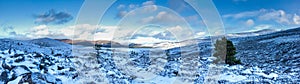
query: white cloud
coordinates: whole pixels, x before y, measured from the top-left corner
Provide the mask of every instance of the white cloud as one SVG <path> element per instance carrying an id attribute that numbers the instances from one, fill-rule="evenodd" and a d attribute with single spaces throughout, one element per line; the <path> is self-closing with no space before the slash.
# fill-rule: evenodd
<path id="1" fill-rule="evenodd" d="M 164 18 L 162 17 L 168 14 L 168 13 L 164 11 L 160 12 L 159 12 L 157 16 L 157 18 Z"/>
<path id="2" fill-rule="evenodd" d="M 130 9 L 134 9 L 138 7 L 139 6 L 135 4 L 131 4 L 128 6 Z"/>
<path id="3" fill-rule="evenodd" d="M 199 32 L 198 33 L 197 32 L 195 36 L 196 38 L 208 36 L 206 34 L 206 32 Z"/>
<path id="4" fill-rule="evenodd" d="M 261 15 L 261 16 L 258 17 L 259 19 L 264 20 L 273 20 L 277 22 L 277 23 L 286 24 L 290 24 L 289 18 L 290 20 L 290 14 L 286 14 L 285 11 L 281 10 L 271 10 L 271 11 Z"/>
<path id="5" fill-rule="evenodd" d="M 148 23 L 154 20 L 155 17 L 153 16 L 149 16 L 151 17 L 143 18 L 141 22 L 144 23 Z"/>
<path id="6" fill-rule="evenodd" d="M 120 10 L 125 8 L 126 6 L 122 4 L 118 6 L 118 7 L 116 8 Z"/>
<path id="7" fill-rule="evenodd" d="M 143 7 L 143 11 L 141 12 L 146 13 L 153 12 L 157 10 L 158 9 L 157 5 L 154 5 L 156 4 L 152 1 L 145 1 L 147 2 L 143 2 L 142 5 L 143 6 L 141 6 L 137 4 L 131 4 L 127 6 L 123 5 L 119 5 L 117 9 L 119 10 L 117 16 L 117 17 L 121 18 L 128 14 L 129 12 L 136 9 L 140 7 Z M 136 13 L 132 13 L 133 15 Z M 127 9 L 125 8 L 128 7 Z"/>
<path id="8" fill-rule="evenodd" d="M 70 26 L 66 28 L 61 29 L 60 32 L 64 33 L 62 34 L 68 37 L 74 37 L 74 39 L 81 40 L 112 40 L 113 36 L 114 33 L 113 33 L 117 27 L 115 26 L 102 26 L 96 25 L 84 24 L 80 24 L 78 25 Z"/>
<path id="9" fill-rule="evenodd" d="M 129 31 L 127 30 L 121 30 L 116 26 L 104 26 L 85 24 L 79 24 L 77 25 L 69 26 L 62 28 L 58 29 L 54 29 L 50 26 L 45 25 L 41 25 L 34 27 L 29 32 L 31 33 L 25 33 L 26 37 L 33 38 L 41 38 L 46 37 L 58 39 L 66 38 L 70 39 L 79 40 L 113 40 L 113 38 L 117 38 L 119 37 L 114 37 L 114 35 L 123 34 L 127 34 L 125 33 Z M 165 30 L 157 30 L 155 29 L 148 32 L 146 36 L 138 36 L 132 41 L 142 42 L 140 43 L 149 42 L 155 42 L 168 41 L 172 41 L 175 39 L 180 40 L 192 38 L 193 36 L 188 33 L 186 29 L 185 29 L 180 26 L 173 26 L 175 27 L 170 27 Z M 200 36 L 204 34 L 199 32 L 197 35 Z M 175 38 L 173 34 L 174 34 L 180 38 Z M 117 29 L 119 33 L 114 33 Z M 120 35 L 126 38 L 126 35 Z"/>
<path id="10" fill-rule="evenodd" d="M 294 24 L 298 24 L 296 25 L 300 24 L 300 16 L 299 16 L 296 14 L 294 14 L 293 20 Z"/>
<path id="11" fill-rule="evenodd" d="M 33 33 L 35 37 L 36 36 L 45 36 L 51 33 L 49 31 L 48 29 L 44 29 L 42 30 L 38 30 Z"/>
<path id="12" fill-rule="evenodd" d="M 94 38 L 94 40 L 112 40 L 114 36 L 115 33 L 114 32 L 117 28 L 117 26 L 102 26 L 100 27 L 106 31 L 104 32 L 99 32 L 95 33 Z"/>
<path id="13" fill-rule="evenodd" d="M 33 29 L 39 30 L 46 29 L 48 27 L 45 25 L 39 25 L 32 28 L 35 28 Z"/>
<path id="14" fill-rule="evenodd" d="M 141 4 L 144 6 L 152 5 L 156 4 L 152 1 L 147 1 Z"/>
<path id="15" fill-rule="evenodd" d="M 247 11 L 234 14 L 229 14 L 223 15 L 223 19 L 224 18 L 228 20 L 231 20 L 232 18 L 236 20 L 239 19 L 237 20 L 244 19 L 250 19 L 248 18 L 254 19 L 258 21 L 270 21 L 275 22 L 279 24 L 286 25 L 291 25 L 296 24 L 294 20 L 294 17 L 296 20 L 297 16 L 295 14 L 293 18 L 293 14 L 289 13 L 285 12 L 287 11 L 282 10 L 266 9 L 259 9 L 261 10 L 251 11 Z"/>
<path id="16" fill-rule="evenodd" d="M 118 27 L 114 26 L 104 26 L 85 24 L 77 24 L 79 25 L 68 26 L 63 28 L 57 29 L 53 29 L 53 27 L 45 25 L 41 25 L 33 27 L 33 28 L 23 35 L 26 37 L 33 38 L 42 38 L 46 37 L 58 39 L 66 38 L 70 39 L 81 40 L 112 40 L 114 35 L 113 36 L 115 29 Z"/>
<path id="17" fill-rule="evenodd" d="M 149 6 L 144 6 L 143 12 L 146 13 L 153 12 L 157 10 L 159 8 L 155 5 L 147 5 Z"/>
<path id="18" fill-rule="evenodd" d="M 96 25 L 82 24 L 78 25 L 75 25 L 64 28 L 60 30 L 63 34 L 69 37 L 75 37 L 72 39 L 81 39 L 79 40 L 88 39 L 93 39 L 92 35 L 93 35 L 96 30 L 94 29 L 96 29 L 100 26 Z"/>
<path id="19" fill-rule="evenodd" d="M 176 31 L 177 32 L 184 30 L 183 29 L 181 26 L 177 25 L 178 26 L 168 28 L 167 30 L 173 33 L 172 31 Z M 174 33 L 175 33 L 176 32 L 174 32 Z"/>
<path id="20" fill-rule="evenodd" d="M 244 23 L 248 26 L 253 26 L 255 24 L 253 20 L 251 19 L 249 19 Z"/>
<path id="21" fill-rule="evenodd" d="M 49 26 L 45 25 L 39 25 L 32 28 L 32 29 L 27 32 L 29 33 L 26 33 L 22 36 L 25 36 L 29 38 L 42 38 L 46 37 L 53 38 L 66 38 L 62 33 L 57 31 L 58 30 L 51 30 Z"/>
<path id="22" fill-rule="evenodd" d="M 33 27 L 32 33 L 29 34 L 32 34 L 33 37 L 38 36 L 45 36 L 50 34 L 48 27 L 45 25 L 41 25 Z"/>
<path id="23" fill-rule="evenodd" d="M 153 1 L 147 1 L 143 3 L 142 4 L 144 8 L 143 11 L 145 13 L 153 12 L 157 10 L 157 7 Z"/>
<path id="24" fill-rule="evenodd" d="M 197 36 L 198 37 L 205 37 L 203 36 L 207 33 L 203 32 L 199 32 L 196 34 L 188 32 L 189 30 L 180 26 L 176 26 L 172 27 L 168 27 L 168 28 L 164 30 L 165 29 L 158 29 L 160 30 L 152 29 L 154 28 L 147 30 L 149 29 L 141 30 L 141 32 L 137 32 L 129 38 L 133 38 L 132 39 L 131 41 L 135 43 L 137 42 L 142 43 L 152 43 L 164 41 L 181 41 L 189 39 L 191 39 Z"/>
<path id="25" fill-rule="evenodd" d="M 170 41 L 168 40 L 164 40 L 152 37 L 138 37 L 135 39 L 131 39 L 130 42 L 132 43 L 145 44 L 152 43 L 165 42 Z"/>
<path id="26" fill-rule="evenodd" d="M 268 29 L 272 27 L 273 26 L 269 25 L 263 24 L 264 25 L 259 25 L 254 27 L 256 31 L 257 30 Z"/>
<path id="27" fill-rule="evenodd" d="M 143 18 L 141 22 L 144 23 L 162 23 L 160 24 L 169 23 L 174 23 L 182 21 L 181 19 L 174 14 L 168 13 L 170 12 L 162 11 L 160 12 L 156 15 L 154 16 L 150 16 L 146 18 Z"/>
<path id="28" fill-rule="evenodd" d="M 173 27 L 167 28 L 168 31 L 175 35 L 177 40 L 185 40 L 190 39 L 195 37 L 193 37 L 194 35 L 192 31 L 192 30 L 189 29 L 182 26 L 181 26 L 178 25 Z"/>
<path id="29" fill-rule="evenodd" d="M 19 34 L 16 33 L 18 32 L 14 30 L 16 29 L 12 26 L 4 24 L 1 24 L 0 27 L 0 38 L 3 37 L 13 37 Z"/>
<path id="30" fill-rule="evenodd" d="M 258 16 L 259 14 L 266 11 L 266 9 L 259 9 L 261 10 L 253 11 L 247 11 L 234 14 L 228 14 L 222 16 L 225 18 L 232 18 L 237 19 L 246 18 Z"/>

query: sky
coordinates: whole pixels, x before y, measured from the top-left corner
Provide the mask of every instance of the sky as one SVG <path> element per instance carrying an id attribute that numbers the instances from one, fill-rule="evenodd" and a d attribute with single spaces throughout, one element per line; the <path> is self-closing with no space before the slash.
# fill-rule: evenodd
<path id="1" fill-rule="evenodd" d="M 111 5 L 100 1 L 99 3 L 89 3 L 84 0 L 0 0 L 0 38 L 6 38 L 27 39 L 49 37 L 47 38 L 63 39 L 96 40 L 129 39 L 135 42 L 154 42 L 174 40 L 189 38 L 200 38 L 211 35 L 213 34 L 209 30 L 214 28 L 208 27 L 210 23 L 215 24 L 212 22 L 207 21 L 203 19 L 208 17 L 203 14 L 198 14 L 197 10 L 190 4 L 182 0 L 117 0 L 111 4 Z M 281 30 L 299 27 L 300 25 L 300 16 L 299 0 L 211 0 L 212 4 L 211 9 L 204 10 L 203 12 L 209 14 L 216 9 L 217 15 L 208 18 L 213 17 L 221 21 L 224 26 L 219 29 L 223 29 L 225 34 L 245 32 L 267 29 Z M 102 19 L 100 18 L 100 9 L 106 9 L 103 13 Z M 89 9 L 85 9 L 85 7 L 90 7 Z"/>

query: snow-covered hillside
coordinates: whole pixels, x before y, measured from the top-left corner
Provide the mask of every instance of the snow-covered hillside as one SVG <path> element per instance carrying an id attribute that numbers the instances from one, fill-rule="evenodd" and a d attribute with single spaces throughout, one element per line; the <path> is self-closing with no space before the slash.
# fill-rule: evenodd
<path id="1" fill-rule="evenodd" d="M 19 50 L 25 52 L 32 53 L 36 52 L 37 53 L 42 53 L 47 55 L 54 54 L 58 53 L 64 55 L 70 55 L 71 53 L 71 48 L 72 46 L 68 44 L 60 42 L 60 41 L 55 40 L 48 38 L 40 38 L 42 39 L 26 40 L 22 40 L 4 39 L 0 39 L 0 50 L 5 50 L 12 49 Z"/>
<path id="2" fill-rule="evenodd" d="M 245 32 L 239 33 L 235 33 L 227 34 L 226 36 L 230 38 L 246 37 L 253 36 L 257 36 L 271 33 L 276 32 L 281 30 L 269 29 L 263 29 L 261 30 L 255 31 Z"/>
<path id="3" fill-rule="evenodd" d="M 77 76 L 77 73 L 75 69 L 72 64 L 73 64 L 70 59 L 73 58 L 70 56 L 71 52 L 71 46 L 69 45 L 55 40 L 44 38 L 45 39 L 27 40 L 20 40 L 4 39 L 0 39 L 1 50 L 0 51 L 0 66 L 1 64 L 0 71 L 1 72 L 0 79 L 0 84 L 5 83 L 3 84 L 10 83 L 8 84 L 27 83 L 41 84 L 48 83 L 53 83 L 58 84 L 63 83 L 67 83 L 67 79 L 71 79 Z"/>
<path id="4" fill-rule="evenodd" d="M 72 83 L 111 84 L 155 84 L 192 83 L 196 84 L 211 83 L 231 84 L 232 83 L 300 83 L 300 44 L 300 28 L 282 31 L 256 36 L 232 38 L 229 40 L 232 40 L 237 49 L 236 57 L 242 61 L 242 65 L 227 66 L 229 65 L 215 65 L 211 63 L 214 58 L 212 56 L 212 46 L 209 39 L 200 40 L 200 39 L 189 40 L 178 43 L 161 43 L 153 44 L 154 48 L 111 48 L 103 47 L 99 50 L 96 50 L 92 47 L 73 45 L 73 46 L 59 41 L 46 38 L 31 40 L 0 39 L 0 83 L 8 83 L 12 84 L 21 83 L 44 83 L 67 84 Z M 190 44 L 195 41 L 200 42 L 196 44 Z"/>

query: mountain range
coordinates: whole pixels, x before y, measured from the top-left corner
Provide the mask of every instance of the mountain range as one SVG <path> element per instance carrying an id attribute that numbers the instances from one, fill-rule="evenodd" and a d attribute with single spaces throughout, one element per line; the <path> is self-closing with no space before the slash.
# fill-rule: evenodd
<path id="1" fill-rule="evenodd" d="M 106 40 L 99 40 L 93 41 L 85 40 L 81 40 L 63 39 L 54 39 L 62 42 L 74 45 L 92 46 L 95 46 L 96 44 L 100 45 L 100 44 L 104 46 L 111 47 L 109 46 L 114 45 L 116 47 L 120 47 L 143 48 L 151 48 L 162 47 L 171 46 L 175 47 L 176 46 L 178 47 L 179 45 L 183 46 L 185 45 L 180 45 L 187 42 L 198 40 L 196 41 L 210 41 L 210 36 L 199 39 L 198 38 L 194 39 L 186 40 L 178 42 L 161 42 L 150 44 L 145 44 L 131 43 L 128 45 L 123 44 L 119 42 L 112 41 Z M 270 33 L 275 32 L 278 30 L 268 29 L 263 29 L 261 30 L 249 32 L 235 33 L 227 34 L 226 37 L 229 38 L 247 37 L 252 36 L 256 36 Z"/>

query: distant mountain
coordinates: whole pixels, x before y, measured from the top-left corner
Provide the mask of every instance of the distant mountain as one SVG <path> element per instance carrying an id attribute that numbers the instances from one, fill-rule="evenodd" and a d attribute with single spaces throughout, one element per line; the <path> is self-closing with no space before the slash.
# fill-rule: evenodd
<path id="1" fill-rule="evenodd" d="M 241 37 L 254 36 L 266 34 L 274 32 L 278 31 L 277 30 L 271 29 L 263 29 L 261 30 L 249 32 L 247 32 L 235 33 L 227 34 L 227 37 L 232 38 Z"/>
<path id="2" fill-rule="evenodd" d="M 41 38 L 37 39 L 30 40 L 28 41 L 37 45 L 39 45 L 45 47 L 52 47 L 65 46 L 69 46 L 69 45 L 60 41 L 55 40 L 50 38 Z"/>
<path id="3" fill-rule="evenodd" d="M 96 44 L 101 45 L 105 47 L 110 47 L 111 45 L 118 46 L 125 46 L 117 42 L 104 40 L 91 41 L 83 40 L 78 40 L 64 39 L 54 39 L 65 43 L 67 43 L 72 45 L 76 45 L 89 46 L 95 46 Z"/>

